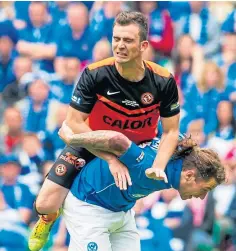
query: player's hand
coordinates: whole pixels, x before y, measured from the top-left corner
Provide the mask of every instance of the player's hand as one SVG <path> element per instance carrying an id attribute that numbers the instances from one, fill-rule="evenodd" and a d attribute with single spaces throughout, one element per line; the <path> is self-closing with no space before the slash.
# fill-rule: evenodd
<path id="1" fill-rule="evenodd" d="M 63 141 L 67 144 L 69 144 L 71 139 L 74 134 L 70 127 L 66 125 L 65 121 L 64 121 L 58 133 L 58 134 Z"/>
<path id="2" fill-rule="evenodd" d="M 165 183 L 168 183 L 167 175 L 166 174 L 163 170 L 156 168 L 155 168 L 151 167 L 153 168 L 148 168 L 145 172 L 146 176 L 151 179 L 160 180 L 164 180 Z"/>
<path id="3" fill-rule="evenodd" d="M 129 172 L 126 166 L 117 159 L 116 158 L 111 161 L 109 161 L 109 168 L 114 178 L 116 186 L 120 188 L 120 190 L 127 190 L 127 182 L 130 187 L 132 184 L 132 182 L 130 177 Z"/>
<path id="4" fill-rule="evenodd" d="M 178 146 L 183 146 L 181 147 L 188 148 L 193 147 L 198 145 L 197 142 L 190 137 L 187 137 L 185 138 L 178 143 Z"/>

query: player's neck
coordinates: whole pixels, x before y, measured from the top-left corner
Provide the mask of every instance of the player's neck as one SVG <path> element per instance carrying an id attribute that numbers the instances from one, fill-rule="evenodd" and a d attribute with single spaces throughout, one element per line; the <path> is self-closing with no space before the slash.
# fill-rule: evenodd
<path id="1" fill-rule="evenodd" d="M 129 81 L 136 82 L 140 81 L 144 78 L 145 72 L 145 66 L 142 60 L 135 60 L 137 61 L 128 62 L 124 64 L 120 64 L 116 62 L 115 61 L 115 65 L 117 70 L 121 76 Z"/>

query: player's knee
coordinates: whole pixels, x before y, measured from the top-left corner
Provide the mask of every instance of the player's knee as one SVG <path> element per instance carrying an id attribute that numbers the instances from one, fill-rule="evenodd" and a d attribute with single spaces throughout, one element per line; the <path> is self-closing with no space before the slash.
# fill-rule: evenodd
<path id="1" fill-rule="evenodd" d="M 129 147 L 131 143 L 131 142 L 126 136 L 121 133 L 116 133 L 109 141 L 109 145 L 111 150 L 113 150 L 113 153 L 119 156 L 126 152 Z"/>

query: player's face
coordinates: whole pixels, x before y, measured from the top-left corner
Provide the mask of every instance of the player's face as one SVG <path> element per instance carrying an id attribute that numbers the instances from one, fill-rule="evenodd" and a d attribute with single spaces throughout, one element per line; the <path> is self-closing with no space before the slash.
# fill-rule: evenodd
<path id="1" fill-rule="evenodd" d="M 193 197 L 202 199 L 203 200 L 209 191 L 216 187 L 218 185 L 217 184 L 214 178 L 213 178 L 208 181 L 204 181 L 204 180 L 200 178 L 196 179 L 196 176 L 194 172 L 190 170 L 186 170 L 188 171 L 183 171 L 181 177 L 179 193 L 181 197 L 183 200 L 190 199 Z"/>
<path id="2" fill-rule="evenodd" d="M 140 32 L 138 25 L 134 24 L 123 26 L 116 24 L 113 29 L 113 33 L 112 46 L 113 54 L 115 58 L 117 63 L 126 63 L 134 60 L 141 57 L 142 56 L 142 52 L 146 49 L 148 45 L 147 41 L 140 42 L 140 36 L 139 32 Z"/>

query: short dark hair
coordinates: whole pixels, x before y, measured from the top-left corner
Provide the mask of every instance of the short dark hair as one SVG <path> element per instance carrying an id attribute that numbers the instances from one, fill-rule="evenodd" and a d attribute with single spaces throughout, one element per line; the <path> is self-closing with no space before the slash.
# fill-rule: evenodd
<path id="1" fill-rule="evenodd" d="M 117 24 L 123 26 L 125 26 L 131 24 L 137 24 L 139 27 L 140 31 L 139 33 L 140 37 L 140 41 L 144 41 L 147 40 L 148 36 L 148 20 L 141 12 L 129 11 L 121 11 L 116 17 L 114 22 L 113 27 Z"/>

